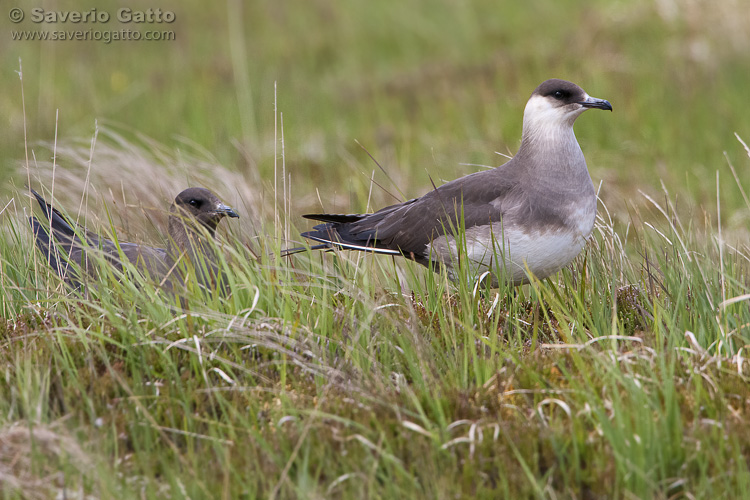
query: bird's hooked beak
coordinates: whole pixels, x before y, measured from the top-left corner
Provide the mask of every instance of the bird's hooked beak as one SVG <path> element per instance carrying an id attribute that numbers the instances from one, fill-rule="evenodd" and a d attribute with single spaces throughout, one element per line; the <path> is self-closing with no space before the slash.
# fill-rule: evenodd
<path id="1" fill-rule="evenodd" d="M 595 98 L 588 95 L 585 100 L 578 103 L 585 108 L 593 108 L 612 111 L 613 110 L 612 106 L 609 101 L 602 99 Z"/>
<path id="2" fill-rule="evenodd" d="M 239 218 L 239 215 L 230 207 L 222 203 L 220 203 L 216 208 L 215 213 L 220 215 L 224 215 L 228 216 L 232 218 Z"/>

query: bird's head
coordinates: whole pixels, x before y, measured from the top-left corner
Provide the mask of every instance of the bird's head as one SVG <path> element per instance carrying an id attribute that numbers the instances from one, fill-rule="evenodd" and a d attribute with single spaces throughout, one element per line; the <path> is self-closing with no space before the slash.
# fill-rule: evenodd
<path id="1" fill-rule="evenodd" d="M 550 79 L 539 85 L 532 94 L 526 106 L 524 113 L 524 126 L 528 125 L 540 127 L 570 127 L 578 116 L 588 109 L 612 110 L 612 106 L 607 100 L 595 98 L 588 95 L 582 88 L 575 84 L 564 80 L 556 79 Z"/>
<path id="2" fill-rule="evenodd" d="M 187 221 L 194 219 L 209 230 L 212 235 L 220 221 L 226 216 L 234 218 L 240 217 L 232 208 L 226 205 L 213 193 L 206 188 L 194 188 L 184 189 L 175 199 L 171 211 L 173 216 L 181 217 Z"/>

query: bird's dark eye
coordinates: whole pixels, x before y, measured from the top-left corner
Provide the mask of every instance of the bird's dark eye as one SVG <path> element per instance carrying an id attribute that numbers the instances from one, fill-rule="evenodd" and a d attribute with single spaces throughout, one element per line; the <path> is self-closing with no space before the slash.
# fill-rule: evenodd
<path id="1" fill-rule="evenodd" d="M 199 200 L 195 199 L 191 199 L 189 202 L 190 205 L 195 207 L 198 208 L 200 207 L 201 203 Z"/>
<path id="2" fill-rule="evenodd" d="M 565 92 L 561 90 L 558 90 L 553 93 L 554 98 L 560 100 L 566 97 L 566 93 Z"/>

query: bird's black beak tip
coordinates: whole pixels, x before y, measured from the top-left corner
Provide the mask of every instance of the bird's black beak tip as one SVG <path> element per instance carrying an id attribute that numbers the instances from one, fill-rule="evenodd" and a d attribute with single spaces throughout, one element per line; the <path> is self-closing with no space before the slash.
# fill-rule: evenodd
<path id="1" fill-rule="evenodd" d="M 226 205 L 222 204 L 217 207 L 216 212 L 217 214 L 227 216 L 231 218 L 238 218 L 240 217 L 238 213 L 232 208 Z"/>
<path id="2" fill-rule="evenodd" d="M 580 103 L 584 108 L 590 108 L 606 110 L 613 111 L 612 105 L 608 100 L 594 98 L 590 98 Z"/>
<path id="3" fill-rule="evenodd" d="M 227 209 L 222 212 L 227 216 L 231 218 L 238 218 L 240 217 L 238 213 L 233 209 L 228 207 Z"/>

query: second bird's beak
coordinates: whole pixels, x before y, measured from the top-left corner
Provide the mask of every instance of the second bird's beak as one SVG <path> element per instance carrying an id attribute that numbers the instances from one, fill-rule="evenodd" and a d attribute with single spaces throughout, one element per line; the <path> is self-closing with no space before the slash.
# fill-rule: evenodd
<path id="1" fill-rule="evenodd" d="M 586 100 L 579 102 L 583 107 L 588 108 L 593 108 L 612 111 L 612 106 L 609 101 L 588 96 Z"/>
<path id="2" fill-rule="evenodd" d="M 232 218 L 239 218 L 239 215 L 230 207 L 224 204 L 219 204 L 216 209 L 215 213 L 228 216 Z"/>

